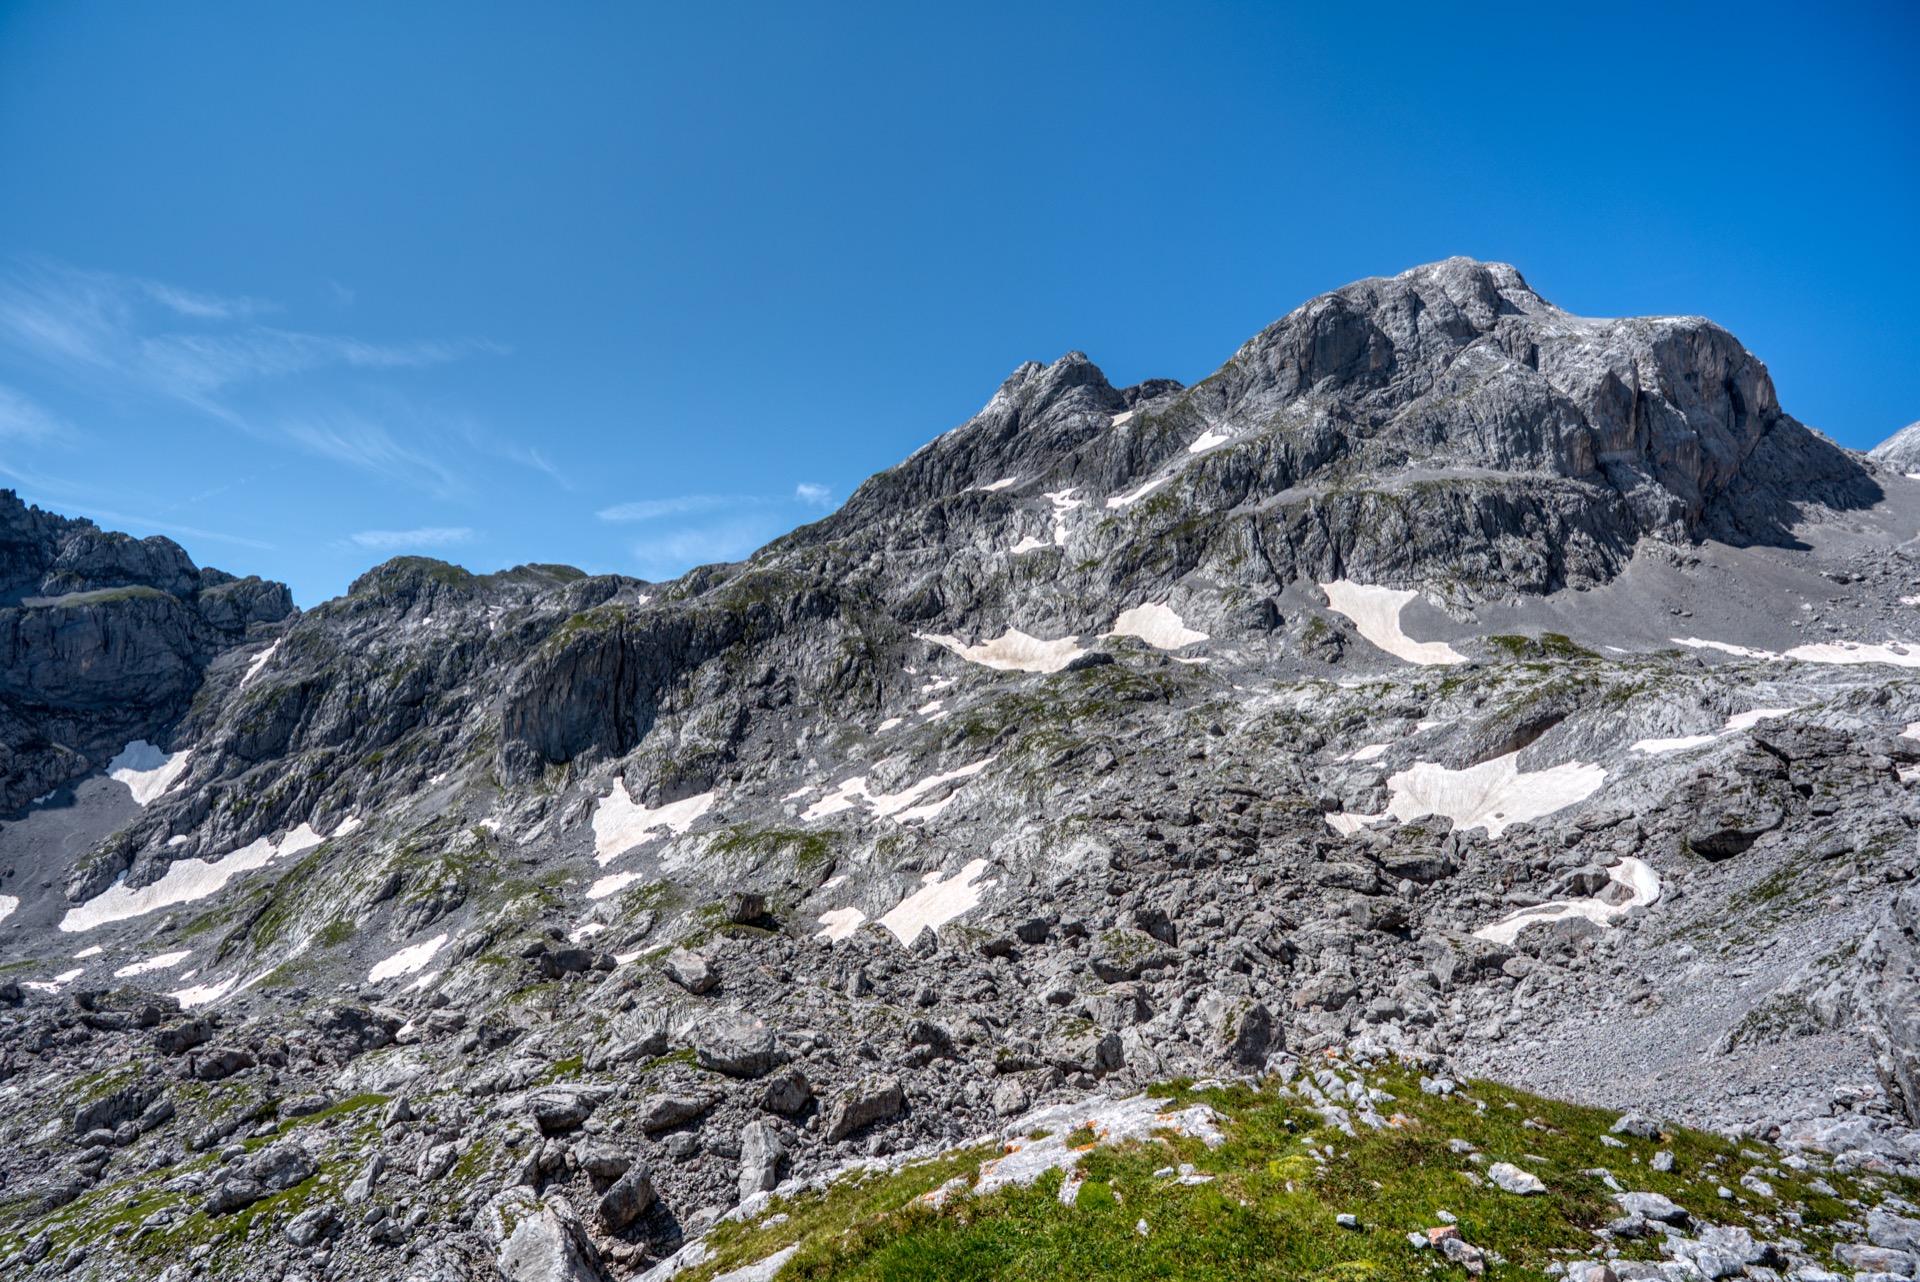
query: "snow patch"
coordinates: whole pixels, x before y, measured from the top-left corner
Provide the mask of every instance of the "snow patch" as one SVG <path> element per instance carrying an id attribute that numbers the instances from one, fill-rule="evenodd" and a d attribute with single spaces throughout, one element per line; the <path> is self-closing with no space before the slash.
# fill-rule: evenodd
<path id="1" fill-rule="evenodd" d="M 1652 738 L 1639 740 L 1630 746 L 1632 750 L 1650 754 L 1657 754 L 1690 749 L 1711 744 L 1728 735 L 1750 729 L 1761 721 L 1791 713 L 1794 708 L 1761 708 L 1733 714 L 1718 733 L 1666 738 Z"/>
<path id="2" fill-rule="evenodd" d="M 1855 665 L 1878 664 L 1907 668 L 1920 668 L 1920 643 L 1892 640 L 1877 644 L 1848 641 L 1810 643 L 1779 652 L 1694 637 L 1670 638 L 1675 644 L 1694 649 L 1710 649 L 1737 657 L 1773 661 L 1789 660 L 1830 665 Z"/>
<path id="3" fill-rule="evenodd" d="M 1651 866 L 1636 858 L 1625 857 L 1607 872 L 1613 882 L 1625 888 L 1628 897 L 1618 903 L 1608 903 L 1596 897 L 1560 901 L 1521 909 L 1475 932 L 1475 936 L 1510 946 L 1525 927 L 1579 916 L 1604 927 L 1611 925 L 1632 908 L 1656 903 L 1662 892 L 1661 880 Z"/>
<path id="4" fill-rule="evenodd" d="M 415 974 L 425 968 L 439 950 L 446 944 L 448 937 L 444 932 L 424 942 L 402 949 L 374 966 L 368 974 L 368 982 L 377 983 L 403 975 Z"/>
<path id="5" fill-rule="evenodd" d="M 128 744 L 108 765 L 108 776 L 128 786 L 136 803 L 144 807 L 171 789 L 186 769 L 191 755 L 191 749 L 168 755 L 146 740 L 135 740 Z"/>
<path id="6" fill-rule="evenodd" d="M 635 802 L 628 791 L 624 779 L 616 779 L 607 797 L 597 804 L 592 820 L 597 862 L 604 866 L 633 848 L 660 835 L 658 830 L 664 828 L 676 835 L 684 835 L 695 821 L 713 805 L 716 795 L 710 791 L 653 808 Z"/>
<path id="7" fill-rule="evenodd" d="M 1041 540 L 1032 536 L 1025 536 L 1010 549 L 1010 554 L 1017 555 L 1054 546 L 1051 542 Z"/>
<path id="8" fill-rule="evenodd" d="M 1109 425 L 1114 428 L 1122 428 L 1132 421 L 1138 413 L 1138 409 L 1129 409 L 1113 417 Z"/>
<path id="9" fill-rule="evenodd" d="M 818 919 L 823 928 L 814 935 L 816 939 L 835 942 L 850 938 L 867 919 L 865 913 L 855 907 L 846 907 L 821 914 Z"/>
<path id="10" fill-rule="evenodd" d="M 213 1003 L 224 997 L 240 984 L 240 976 L 236 975 L 218 983 L 201 984 L 169 993 L 183 1008 L 192 1008 Z"/>
<path id="11" fill-rule="evenodd" d="M 238 690 L 243 690 L 257 677 L 260 672 L 272 659 L 281 645 L 281 639 L 277 639 L 253 659 L 239 684 Z"/>
<path id="12" fill-rule="evenodd" d="M 1135 490 L 1123 495 L 1116 495 L 1108 497 L 1104 506 L 1111 510 L 1122 510 L 1140 501 L 1168 483 L 1172 477 L 1162 477 L 1148 481 Z"/>
<path id="13" fill-rule="evenodd" d="M 305 822 L 277 841 L 263 836 L 213 862 L 192 858 L 174 861 L 160 879 L 136 890 L 119 881 L 94 898 L 68 911 L 58 925 L 62 932 L 82 932 L 107 923 L 137 917 L 164 907 L 201 900 L 218 892 L 237 875 L 319 846 L 324 840 Z"/>
<path id="14" fill-rule="evenodd" d="M 928 777 L 894 794 L 874 793 L 869 790 L 866 775 L 845 780 L 832 792 L 810 806 L 801 816 L 808 821 L 816 821 L 854 808 L 861 800 L 865 800 L 876 814 L 904 823 L 916 819 L 930 818 L 951 803 L 958 791 L 936 802 L 920 805 L 920 799 L 942 786 L 975 776 L 987 768 L 996 758 L 991 755 L 977 762 Z"/>
<path id="15" fill-rule="evenodd" d="M 1393 796 L 1386 810 L 1378 815 L 1330 814 L 1326 820 L 1337 831 L 1345 835 L 1390 817 L 1404 823 L 1432 813 L 1450 818 L 1457 829 L 1484 828 L 1490 838 L 1498 838 L 1507 827 L 1555 813 L 1592 795 L 1608 776 L 1605 768 L 1582 762 L 1572 762 L 1535 772 L 1518 771 L 1518 750 L 1459 771 L 1423 761 L 1387 779 Z"/>
<path id="16" fill-rule="evenodd" d="M 1365 745 L 1348 753 L 1339 756 L 1334 759 L 1339 762 L 1363 762 L 1375 760 L 1386 753 L 1391 745 L 1383 743 L 1374 743 Z"/>
<path id="17" fill-rule="evenodd" d="M 974 487 L 983 492 L 994 492 L 1011 487 L 1018 483 L 1018 477 L 1006 477 L 991 483 Z"/>
<path id="18" fill-rule="evenodd" d="M 1067 517 L 1069 512 L 1084 506 L 1084 501 L 1072 497 L 1078 487 L 1070 487 L 1060 491 L 1043 493 L 1053 506 L 1053 541 L 1056 545 L 1064 546 L 1067 539 Z"/>
<path id="19" fill-rule="evenodd" d="M 1208 639 L 1208 634 L 1187 628 L 1180 614 L 1162 604 L 1147 603 L 1122 611 L 1116 618 L 1109 636 L 1132 636 L 1162 650 L 1174 650 Z"/>
<path id="20" fill-rule="evenodd" d="M 1086 652 L 1077 645 L 1077 634 L 1046 642 L 1010 626 L 1002 635 L 976 645 L 968 645 L 956 637 L 947 635 L 916 633 L 916 637 L 942 646 L 969 662 L 997 670 L 1050 673 L 1060 671 Z"/>
<path id="21" fill-rule="evenodd" d="M 1417 598 L 1418 592 L 1357 584 L 1345 579 L 1319 584 L 1328 599 L 1330 608 L 1350 619 L 1363 637 L 1378 648 L 1409 662 L 1424 665 L 1440 665 L 1467 662 L 1466 658 L 1445 642 L 1415 642 L 1401 630 L 1400 615 L 1405 605 Z"/>
<path id="22" fill-rule="evenodd" d="M 191 949 L 165 953 L 114 970 L 114 977 L 123 979 L 174 968 L 191 956 Z"/>
<path id="23" fill-rule="evenodd" d="M 603 877 L 592 883 L 586 892 L 586 899 L 591 900 L 599 900 L 610 896 L 640 880 L 640 875 L 632 872 L 623 872 Z"/>
<path id="24" fill-rule="evenodd" d="M 1188 446 L 1188 453 L 1196 455 L 1229 443 L 1233 439 L 1230 435 L 1218 433 L 1214 429 L 1210 428 Z"/>
<path id="25" fill-rule="evenodd" d="M 101 954 L 105 951 L 102 946 L 97 944 L 82 949 L 73 955 L 73 960 L 84 960 Z"/>
<path id="26" fill-rule="evenodd" d="M 880 919 L 880 924 L 895 936 L 903 946 L 910 946 L 924 930 L 936 929 L 977 906 L 983 892 L 996 883 L 978 881 L 988 866 L 988 860 L 974 859 L 951 878 L 941 879 L 937 873 L 927 874 L 924 885 Z"/>
<path id="27" fill-rule="evenodd" d="M 889 717 L 882 721 L 876 728 L 876 733 L 883 733 L 892 729 L 902 724 L 904 718 L 898 717 Z M 802 790 L 803 794 L 808 790 Z"/>

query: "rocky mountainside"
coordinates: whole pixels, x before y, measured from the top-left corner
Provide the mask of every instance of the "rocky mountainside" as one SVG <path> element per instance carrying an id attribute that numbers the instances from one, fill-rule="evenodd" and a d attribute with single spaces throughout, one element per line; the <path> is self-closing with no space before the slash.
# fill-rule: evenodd
<path id="1" fill-rule="evenodd" d="M 0 770 L 0 814 L 97 769 L 132 741 L 157 736 L 187 712 L 209 660 L 246 639 L 252 627 L 280 622 L 294 609 L 285 586 L 196 567 L 183 549 L 161 536 L 139 540 L 27 506 L 11 491 L 0 491 Z"/>
<path id="2" fill-rule="evenodd" d="M 1909 1272 L 1920 1266 L 1920 1026 L 1914 1021 L 1920 760 L 1920 481 L 1827 441 L 1781 409 L 1763 364 L 1703 318 L 1581 319 L 1546 303 L 1511 267 L 1456 259 L 1325 294 L 1266 327 L 1206 381 L 1114 387 L 1083 354 L 1018 368 L 977 415 L 863 485 L 841 510 L 749 557 L 661 584 L 536 565 L 490 575 L 403 557 L 302 614 L 278 586 L 198 570 L 167 540 L 135 541 L 8 502 L 0 918 L 0 1128 L 0 1276 L 544 1279 L 885 1276 L 899 1258 L 968 1278 L 1056 1274 L 1063 1260 L 914 1256 L 992 1212 L 1053 1217 L 1148 1201 L 1208 1251 L 1295 1233 L 1349 1204 L 1351 1245 L 1254 1250 L 1278 1276 L 1445 1268 L 1628 1277 Z M 1449 1199 L 1379 1179 L 1394 1164 L 1457 1165 L 1461 1231 L 1412 1245 Z M 1467 1096 L 1535 1114 L 1539 1143 L 1460 1111 Z M 1615 1133 L 1513 1088 L 1639 1117 Z M 1392 1150 L 1444 1126 L 1466 1148 Z M 1113 1245 L 1098 1267 L 1166 1277 Z M 1220 1227 L 1227 1185 L 1255 1219 Z"/>

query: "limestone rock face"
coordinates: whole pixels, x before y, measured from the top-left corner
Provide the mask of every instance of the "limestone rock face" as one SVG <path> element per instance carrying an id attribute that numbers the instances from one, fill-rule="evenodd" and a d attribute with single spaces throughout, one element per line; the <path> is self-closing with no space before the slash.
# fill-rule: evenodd
<path id="1" fill-rule="evenodd" d="M 1114 386 L 1084 353 L 1019 366 L 978 413 L 859 487 L 843 508 L 751 555 L 661 583 L 534 564 L 483 574 L 413 556 L 372 567 L 339 598 L 296 613 L 279 587 L 198 568 L 167 540 L 134 540 L 0 498 L 0 1033 L 9 1143 L 0 1240 L 41 1273 L 179 1277 L 232 1263 L 179 1218 L 210 1211 L 261 1276 L 405 1277 L 411 1282 L 771 1275 L 790 1255 L 739 1255 L 820 1187 L 1002 1139 L 1000 1177 L 1099 1142 L 1157 1142 L 1166 1082 L 1290 1091 L 1319 1158 L 1455 1095 L 1459 1117 L 1510 1084 L 1625 1115 L 1597 1157 L 1702 1193 L 1685 1209 L 1623 1187 L 1622 1242 L 1691 1233 L 1690 1266 L 1823 1274 L 1712 1231 L 1711 1208 L 1785 1208 L 1850 1171 L 1920 1177 L 1920 891 L 1920 480 L 1836 447 L 1785 413 L 1759 360 L 1703 318 L 1584 319 L 1554 307 L 1509 266 L 1455 259 L 1332 291 L 1276 319 L 1203 380 Z M 1447 1157 L 1514 1206 L 1557 1201 L 1558 1124 L 1495 1107 L 1486 1116 L 1540 1140 L 1451 1137 Z M 1848 1231 L 1881 1253 L 1913 1251 L 1912 1208 L 1889 1199 Z M 1736 1134 L 1757 1154 L 1704 1167 L 1683 1126 Z M 1504 1248 L 1431 1229 L 1420 1242 L 1472 1270 Z M 932 1210 L 973 1194 L 963 1178 L 916 1200 Z M 1203 1185 L 1214 1175 L 1177 1162 L 1156 1178 Z M 1117 1196 L 1063 1179 L 1067 1206 Z"/>
<path id="2" fill-rule="evenodd" d="M 196 567 L 181 546 L 161 536 L 137 539 L 25 505 L 13 491 L 0 491 L 0 814 L 98 767 L 134 739 L 159 739 L 190 702 L 210 661 L 245 639 L 251 626 L 277 624 L 294 612 L 286 586 Z"/>
<path id="3" fill-rule="evenodd" d="M 1892 469 L 1906 474 L 1920 469 L 1920 422 L 1916 422 L 1900 430 L 1869 451 L 1868 457 Z"/>

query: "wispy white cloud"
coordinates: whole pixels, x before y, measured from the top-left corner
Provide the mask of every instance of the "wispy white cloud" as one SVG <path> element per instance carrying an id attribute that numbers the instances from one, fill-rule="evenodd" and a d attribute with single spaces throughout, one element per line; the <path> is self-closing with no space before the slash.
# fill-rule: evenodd
<path id="1" fill-rule="evenodd" d="M 464 480 L 448 450 L 412 443 L 395 432 L 382 417 L 373 417 L 353 408 L 322 403 L 297 413 L 275 416 L 270 421 L 273 431 L 310 453 L 432 491 L 443 499 L 466 490 Z M 431 436 L 431 430 L 417 429 L 407 434 L 416 439 Z"/>
<path id="2" fill-rule="evenodd" d="M 631 552 L 640 575 L 651 580 L 662 580 L 675 577 L 698 565 L 742 559 L 785 529 L 787 525 L 769 513 L 757 513 L 702 525 L 672 529 L 639 541 L 632 546 Z"/>
<path id="3" fill-rule="evenodd" d="M 406 402 L 393 387 L 379 384 L 357 390 L 358 407 L 346 410 L 322 402 L 306 377 L 331 370 L 375 374 L 447 364 L 478 355 L 506 353 L 498 343 L 469 338 L 394 343 L 259 324 L 259 317 L 278 309 L 258 299 L 211 295 L 145 279 L 38 264 L 0 274 L 0 352 L 63 377 L 94 396 L 178 404 L 253 435 L 283 439 L 298 448 L 442 492 L 456 488 L 458 450 L 448 447 L 433 419 Z"/>
<path id="4" fill-rule="evenodd" d="M 794 500 L 813 506 L 826 507 L 831 505 L 831 490 L 827 486 L 809 482 L 801 482 L 795 486 Z"/>
<path id="5" fill-rule="evenodd" d="M 247 319 L 261 312 L 279 310 L 273 306 L 248 297 L 228 298 L 184 289 L 153 280 L 139 279 L 127 283 L 142 290 L 154 301 L 185 317 L 204 320 L 222 320 Z"/>
<path id="6" fill-rule="evenodd" d="M 71 430 L 62 420 L 24 394 L 0 383 L 0 439 L 36 441 L 69 435 Z"/>
<path id="7" fill-rule="evenodd" d="M 767 500 L 751 496 L 704 494 L 689 494 L 660 499 L 629 502 L 602 509 L 596 514 L 600 519 L 612 522 L 635 522 L 652 520 L 668 516 L 680 516 L 763 505 Z"/>
<path id="8" fill-rule="evenodd" d="M 465 527 L 422 527 L 409 530 L 368 530 L 356 532 L 350 536 L 350 541 L 360 547 L 373 549 L 434 548 L 457 546 L 471 542 L 475 531 Z"/>

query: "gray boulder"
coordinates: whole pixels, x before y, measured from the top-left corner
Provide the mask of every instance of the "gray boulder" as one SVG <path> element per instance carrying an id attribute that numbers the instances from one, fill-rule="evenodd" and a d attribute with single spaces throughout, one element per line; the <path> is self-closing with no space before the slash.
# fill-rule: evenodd
<path id="1" fill-rule="evenodd" d="M 486 1204 L 480 1217 L 483 1231 L 494 1256 L 495 1265 L 507 1282 L 606 1282 L 599 1256 L 571 1204 L 562 1196 L 554 1193 L 542 1201 L 529 1188 L 515 1187 L 499 1193 Z"/>
<path id="2" fill-rule="evenodd" d="M 759 1019 L 743 1014 L 728 1014 L 709 1019 L 696 1033 L 692 1041 L 696 1060 L 704 1068 L 737 1078 L 763 1077 L 778 1066 L 783 1057 L 776 1044 L 774 1031 Z"/>
<path id="3" fill-rule="evenodd" d="M 613 1183 L 599 1201 L 598 1211 L 602 1224 L 611 1232 L 618 1232 L 624 1229 L 649 1208 L 655 1199 L 655 1192 L 651 1178 L 651 1169 L 644 1162 L 630 1165 Z"/>
<path id="4" fill-rule="evenodd" d="M 836 1096 L 826 1110 L 823 1133 L 828 1142 L 839 1142 L 867 1126 L 899 1115 L 905 1109 L 905 1094 L 899 1082 L 889 1077 L 860 1082 L 847 1088 Z"/>

